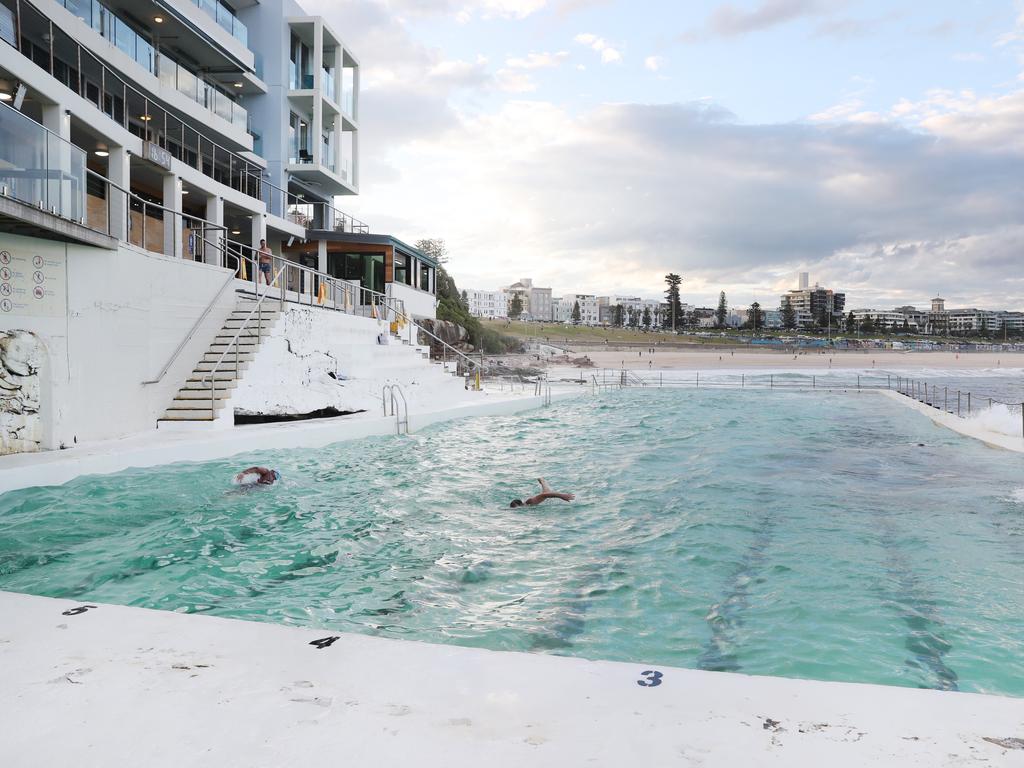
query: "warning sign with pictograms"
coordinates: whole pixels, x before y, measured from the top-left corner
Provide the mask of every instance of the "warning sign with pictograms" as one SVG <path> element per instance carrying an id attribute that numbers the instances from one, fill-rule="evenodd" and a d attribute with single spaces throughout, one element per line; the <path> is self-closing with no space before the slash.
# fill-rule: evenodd
<path id="1" fill-rule="evenodd" d="M 45 253 L 36 248 L 28 249 L 14 249 L 0 246 L 0 328 L 4 327 L 5 317 L 22 316 L 39 316 L 56 317 L 63 316 L 66 311 L 66 258 L 64 253 Z"/>

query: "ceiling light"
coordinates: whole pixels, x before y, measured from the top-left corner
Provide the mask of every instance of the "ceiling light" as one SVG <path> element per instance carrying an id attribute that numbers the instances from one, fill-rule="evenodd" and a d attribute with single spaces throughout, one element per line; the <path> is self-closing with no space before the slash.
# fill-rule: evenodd
<path id="1" fill-rule="evenodd" d="M 109 157 L 109 152 L 105 149 L 101 149 L 99 148 L 94 151 L 95 155 L 99 157 Z"/>
<path id="2" fill-rule="evenodd" d="M 242 231 L 238 230 L 231 230 L 231 234 L 234 235 L 240 235 Z"/>
<path id="3" fill-rule="evenodd" d="M 0 92 L 0 101 L 6 102 L 13 100 L 13 96 L 11 93 L 3 91 L 5 92 Z"/>
<path id="4" fill-rule="evenodd" d="M 232 85 L 237 88 L 241 88 L 243 87 L 243 83 L 241 82 L 236 82 Z"/>
<path id="5" fill-rule="evenodd" d="M 165 21 L 163 17 L 158 15 L 154 17 L 154 21 L 159 24 L 161 24 Z"/>
<path id="6" fill-rule="evenodd" d="M 183 196 L 189 194 L 189 190 L 185 189 L 183 189 L 181 193 Z"/>
<path id="7" fill-rule="evenodd" d="M 142 121 L 149 121 L 153 118 L 151 116 L 147 114 L 144 114 L 139 116 Z"/>

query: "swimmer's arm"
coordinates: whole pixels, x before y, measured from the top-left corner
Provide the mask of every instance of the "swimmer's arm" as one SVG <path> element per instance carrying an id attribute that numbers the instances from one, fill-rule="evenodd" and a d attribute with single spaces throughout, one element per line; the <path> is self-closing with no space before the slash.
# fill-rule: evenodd
<path id="1" fill-rule="evenodd" d="M 542 493 L 552 493 L 551 489 L 544 478 L 538 478 L 538 481 L 541 487 Z"/>

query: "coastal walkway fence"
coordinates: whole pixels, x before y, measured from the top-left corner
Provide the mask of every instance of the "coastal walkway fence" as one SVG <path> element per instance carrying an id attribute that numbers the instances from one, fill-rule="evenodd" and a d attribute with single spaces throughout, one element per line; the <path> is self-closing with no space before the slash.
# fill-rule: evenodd
<path id="1" fill-rule="evenodd" d="M 717 373 L 709 378 L 707 374 L 702 378 L 700 372 L 686 373 L 681 377 L 673 373 L 668 376 L 661 372 L 646 375 L 629 369 L 601 369 L 592 373 L 589 382 L 593 392 L 630 388 L 754 389 L 776 391 L 891 391 L 946 413 L 966 419 L 978 417 L 998 406 L 1015 419 L 1020 429 L 1015 433 L 1024 436 L 1024 402 L 1011 402 L 981 391 L 952 388 L 945 384 L 892 374 L 843 376 L 832 374 L 822 376 L 801 374 L 757 374 L 743 373 L 728 375 Z"/>

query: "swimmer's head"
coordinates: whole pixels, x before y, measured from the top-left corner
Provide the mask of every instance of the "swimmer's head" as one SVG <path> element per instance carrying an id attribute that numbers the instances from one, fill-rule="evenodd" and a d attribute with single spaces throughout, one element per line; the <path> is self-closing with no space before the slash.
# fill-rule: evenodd
<path id="1" fill-rule="evenodd" d="M 522 506 L 523 506 L 523 501 L 519 499 L 513 499 L 510 504 L 510 508 L 516 508 Z"/>
<path id="2" fill-rule="evenodd" d="M 273 470 L 273 473 L 275 482 L 280 480 L 281 478 L 280 472 L 276 470 Z"/>

